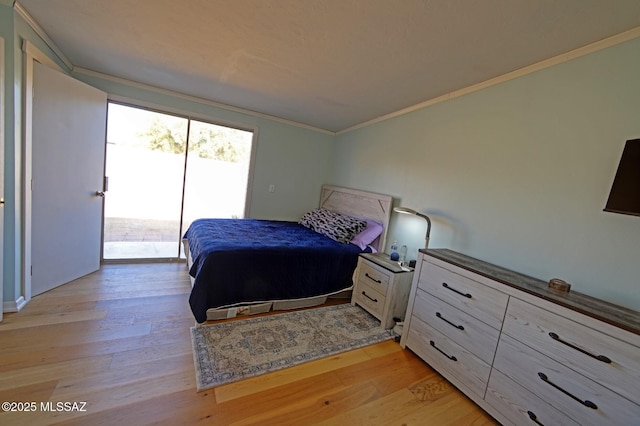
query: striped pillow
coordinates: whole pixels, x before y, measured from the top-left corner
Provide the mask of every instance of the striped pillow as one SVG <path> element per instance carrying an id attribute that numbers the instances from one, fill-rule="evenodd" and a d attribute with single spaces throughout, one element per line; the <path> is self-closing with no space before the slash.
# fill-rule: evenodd
<path id="1" fill-rule="evenodd" d="M 299 221 L 300 224 L 341 243 L 348 244 L 353 238 L 356 235 L 365 229 L 367 225 L 366 221 L 353 217 L 345 215 L 322 208 L 318 208 L 306 213 Z"/>

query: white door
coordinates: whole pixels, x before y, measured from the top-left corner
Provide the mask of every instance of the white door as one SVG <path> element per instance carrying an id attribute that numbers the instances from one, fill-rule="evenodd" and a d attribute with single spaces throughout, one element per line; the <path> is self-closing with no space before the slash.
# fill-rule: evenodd
<path id="1" fill-rule="evenodd" d="M 33 296 L 100 269 L 100 260 L 103 199 L 96 193 L 103 190 L 106 119 L 106 94 L 101 91 L 34 61 L 33 79 L 32 188 L 31 291 Z"/>

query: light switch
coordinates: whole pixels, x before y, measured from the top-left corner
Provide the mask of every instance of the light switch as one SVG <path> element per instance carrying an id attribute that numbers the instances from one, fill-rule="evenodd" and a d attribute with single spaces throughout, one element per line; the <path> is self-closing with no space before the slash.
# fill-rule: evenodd
<path id="1" fill-rule="evenodd" d="M 270 184 L 268 188 L 268 192 L 273 193 L 275 192 L 275 186 L 274 184 Z"/>

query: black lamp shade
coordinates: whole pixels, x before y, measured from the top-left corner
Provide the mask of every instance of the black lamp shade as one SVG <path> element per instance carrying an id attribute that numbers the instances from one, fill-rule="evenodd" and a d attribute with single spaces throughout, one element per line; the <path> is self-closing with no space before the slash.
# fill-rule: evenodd
<path id="1" fill-rule="evenodd" d="M 640 139 L 635 139 L 626 141 L 625 146 L 604 211 L 631 215 L 640 216 Z"/>

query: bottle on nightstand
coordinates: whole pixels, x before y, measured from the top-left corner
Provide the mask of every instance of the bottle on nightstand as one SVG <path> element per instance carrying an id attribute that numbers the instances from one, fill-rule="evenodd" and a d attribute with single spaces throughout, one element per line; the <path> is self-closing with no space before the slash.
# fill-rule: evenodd
<path id="1" fill-rule="evenodd" d="M 400 257 L 398 253 L 398 246 L 397 241 L 394 241 L 392 245 L 391 246 L 390 260 L 394 261 L 398 261 Z"/>
<path id="2" fill-rule="evenodd" d="M 406 261 L 407 247 L 408 246 L 404 245 L 400 248 L 400 262 L 401 266 L 406 266 Z"/>

